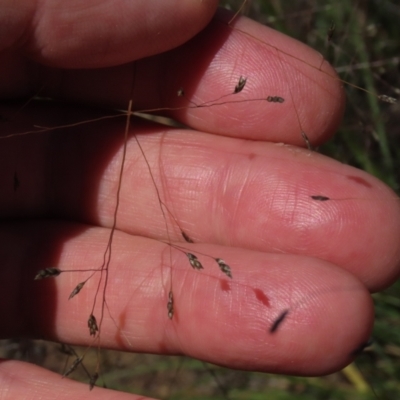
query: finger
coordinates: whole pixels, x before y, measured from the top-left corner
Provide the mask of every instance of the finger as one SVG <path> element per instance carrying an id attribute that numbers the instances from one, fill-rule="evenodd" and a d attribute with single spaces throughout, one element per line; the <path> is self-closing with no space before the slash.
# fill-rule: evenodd
<path id="1" fill-rule="evenodd" d="M 115 391 L 108 389 L 96 388 L 90 392 L 88 385 L 67 379 L 63 379 L 57 374 L 34 365 L 17 361 L 10 361 L 0 360 L 0 391 L 4 400 L 9 400 L 23 398 L 27 398 L 28 393 L 30 398 L 39 398 L 45 400 L 52 400 L 56 398 L 60 400 L 69 400 L 72 398 L 76 400 L 85 399 L 94 399 L 99 400 L 112 398 L 118 400 L 145 400 L 149 398 Z"/>
<path id="2" fill-rule="evenodd" d="M 80 101 L 126 109 L 129 99 L 133 98 L 134 110 L 154 110 L 168 115 L 196 129 L 228 136 L 288 143 L 305 146 L 301 131 L 306 132 L 312 144 L 317 145 L 331 136 L 339 125 L 342 116 L 344 104 L 343 90 L 334 70 L 322 61 L 321 55 L 307 46 L 280 33 L 242 17 L 233 28 L 227 24 L 230 17 L 220 13 L 200 34 L 184 45 L 170 52 L 139 61 L 134 65 L 130 64 L 108 69 L 68 71 L 46 70 L 37 73 L 42 77 L 36 85 L 40 93 L 75 101 Z M 233 94 L 241 76 L 248 79 L 241 93 Z M 282 98 L 283 103 L 266 101 L 269 96 Z M 186 95 L 179 97 L 177 93 L 181 87 Z"/>
<path id="3" fill-rule="evenodd" d="M 41 337 L 68 343 L 98 345 L 90 338 L 87 326 L 88 317 L 92 312 L 100 325 L 101 346 L 126 350 L 189 355 L 201 359 L 235 368 L 306 375 L 326 374 L 341 368 L 352 360 L 354 350 L 367 341 L 371 332 L 373 315 L 371 298 L 365 288 L 350 273 L 320 260 L 297 256 L 267 254 L 210 245 L 191 245 L 189 251 L 197 253 L 205 270 L 194 271 L 183 253 L 170 249 L 165 244 L 116 232 L 107 283 L 105 315 L 101 317 L 102 289 L 98 295 L 96 306 L 93 305 L 99 274 L 89 280 L 78 295 L 69 300 L 70 292 L 91 273 L 64 272 L 56 278 L 38 281 L 32 280 L 39 267 L 52 265 L 64 270 L 96 268 L 102 264 L 105 249 L 109 236 L 109 230 L 62 223 L 41 223 L 11 225 L 3 230 L 2 251 L 10 262 L 5 267 L 13 274 L 23 273 L 26 280 L 20 290 L 24 293 L 21 315 L 29 316 L 25 321 L 25 332 L 33 332 Z M 216 263 L 204 254 L 229 260 L 233 278 L 229 278 L 220 271 Z M 168 293 L 172 287 L 175 311 L 172 320 L 168 319 L 167 312 Z M 4 311 L 12 314 L 17 303 L 6 296 L 8 309 Z M 24 256 L 23 261 L 8 249 L 17 245 Z M 272 333 L 272 327 L 286 309 L 286 317 Z M 9 318 L 11 325 L 16 318 Z"/>
<path id="4" fill-rule="evenodd" d="M 297 150 L 291 147 L 250 142 L 176 130 L 170 132 L 164 127 L 142 124 L 134 120 L 134 132 L 141 132 L 140 141 L 150 166 L 149 170 L 134 138 L 130 138 L 123 179 L 117 228 L 127 232 L 165 240 L 183 240 L 179 226 L 195 241 L 227 245 L 262 251 L 290 253 L 320 258 L 348 269 L 373 291 L 389 286 L 399 274 L 400 245 L 398 241 L 400 222 L 399 200 L 389 188 L 368 174 L 311 152 Z M 54 140 L 47 136 L 26 137 L 27 142 L 15 143 L 15 147 L 1 147 L 4 195 L 0 199 L 2 215 L 6 217 L 51 215 L 109 227 L 113 224 L 116 191 L 120 177 L 119 171 L 123 145 L 121 135 L 123 124 L 102 121 L 92 125 L 92 134 L 87 126 L 83 136 L 79 128 L 64 135 L 55 131 Z M 17 170 L 20 187 L 15 192 L 12 181 Z M 160 206 L 161 199 L 168 208 L 165 221 Z M 329 201 L 314 200 L 312 196 L 326 196 Z M 156 187 L 160 192 L 160 201 L 157 196 Z M 157 185 L 151 180 L 150 170 Z"/>
<path id="5" fill-rule="evenodd" d="M 216 1 L 197 2 L 180 0 L 171 2 L 140 0 L 132 2 L 120 1 L 100 1 L 89 0 L 84 5 L 79 1 L 70 1 L 66 3 L 62 1 L 41 2 L 21 1 L 18 8 L 4 6 L 0 25 L 7 28 L 7 35 L 1 35 L 0 49 L 4 50 L 10 48 L 20 53 L 24 52 L 30 59 L 46 65 L 65 68 L 97 68 L 120 64 L 167 50 L 182 44 L 204 27 L 211 18 L 217 5 Z M 4 0 L 0 3 L 8 3 Z"/>

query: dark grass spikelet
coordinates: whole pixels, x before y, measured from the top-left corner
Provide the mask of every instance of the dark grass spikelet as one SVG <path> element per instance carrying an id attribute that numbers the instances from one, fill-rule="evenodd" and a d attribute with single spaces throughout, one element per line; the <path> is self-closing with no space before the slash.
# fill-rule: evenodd
<path id="1" fill-rule="evenodd" d="M 78 366 L 82 361 L 83 360 L 83 356 L 76 358 L 69 368 L 64 372 L 63 377 L 66 377 L 70 375 L 71 373 L 75 371 Z"/>
<path id="2" fill-rule="evenodd" d="M 56 268 L 54 268 L 50 267 L 52 268 L 47 268 L 39 271 L 34 278 L 34 280 L 38 280 L 53 277 L 57 277 L 62 271 Z"/>
<path id="3" fill-rule="evenodd" d="M 246 84 L 247 80 L 247 78 L 245 78 L 242 76 L 240 76 L 239 80 L 234 90 L 234 94 L 236 94 L 242 91 L 244 88 Z"/>
<path id="4" fill-rule="evenodd" d="M 86 281 L 82 282 L 81 282 L 74 288 L 69 297 L 69 300 L 73 298 L 75 296 L 80 292 L 86 282 Z"/>
<path id="5" fill-rule="evenodd" d="M 95 316 L 92 314 L 91 314 L 88 320 L 88 325 L 90 333 L 91 336 L 95 336 L 96 334 L 99 330 Z"/>
<path id="6" fill-rule="evenodd" d="M 225 261 L 219 258 L 216 258 L 215 260 L 218 264 L 218 265 L 222 272 L 230 278 L 232 279 L 232 275 L 230 266 L 225 263 Z"/>
<path id="7" fill-rule="evenodd" d="M 185 253 L 188 258 L 191 265 L 194 269 L 200 270 L 204 268 L 201 263 L 195 255 L 191 253 Z"/>
<path id="8" fill-rule="evenodd" d="M 70 346 L 63 343 L 61 343 L 59 348 L 57 349 L 61 352 L 60 353 L 70 356 L 74 355 L 74 354 Z"/>
<path id="9" fill-rule="evenodd" d="M 97 380 L 98 380 L 99 376 L 98 372 L 95 372 L 90 378 L 89 383 L 89 387 L 91 391 L 93 389 L 95 385 Z"/>
<path id="10" fill-rule="evenodd" d="M 270 333 L 275 333 L 279 327 L 282 323 L 289 313 L 289 310 L 284 310 L 275 321 L 274 321 L 269 330 Z"/>
<path id="11" fill-rule="evenodd" d="M 268 96 L 267 99 L 268 102 L 281 103 L 282 103 L 286 100 L 285 99 L 279 96 Z"/>
<path id="12" fill-rule="evenodd" d="M 181 231 L 182 236 L 187 243 L 194 243 L 194 241 L 190 238 L 188 234 L 182 230 Z"/>
<path id="13" fill-rule="evenodd" d="M 170 291 L 168 297 L 167 309 L 168 311 L 168 318 L 171 319 L 173 318 L 174 312 L 174 302 L 173 295 L 172 291 Z"/>
<path id="14" fill-rule="evenodd" d="M 326 201 L 330 200 L 330 198 L 326 196 L 320 195 L 313 195 L 310 197 L 314 200 L 321 201 Z"/>

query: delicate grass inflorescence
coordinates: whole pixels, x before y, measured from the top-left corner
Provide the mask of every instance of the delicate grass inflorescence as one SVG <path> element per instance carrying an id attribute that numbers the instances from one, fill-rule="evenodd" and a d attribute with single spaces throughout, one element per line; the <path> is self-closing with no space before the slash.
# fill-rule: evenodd
<path id="1" fill-rule="evenodd" d="M 192 98 L 193 88 L 179 84 L 170 92 L 182 102 L 177 105 L 174 99 L 172 107 L 160 107 L 156 109 L 132 108 L 136 101 L 135 90 L 131 90 L 131 99 L 127 110 L 116 115 L 107 115 L 88 121 L 68 122 L 63 126 L 48 126 L 17 132 L 23 135 L 61 130 L 73 126 L 83 126 L 104 119 L 126 117 L 122 158 L 118 172 L 117 197 L 101 267 L 89 264 L 87 269 L 79 272 L 88 274 L 87 279 L 77 278 L 73 285 L 68 300 L 77 301 L 87 289 L 94 296 L 93 307 L 87 313 L 87 321 L 88 335 L 93 338 L 90 346 L 99 349 L 102 345 L 101 338 L 103 321 L 108 313 L 116 330 L 125 346 L 130 347 L 130 339 L 125 336 L 124 330 L 109 310 L 107 290 L 110 269 L 115 251 L 114 243 L 120 202 L 120 193 L 123 187 L 124 165 L 128 140 L 132 137 L 145 164 L 146 179 L 151 180 L 154 189 L 151 196 L 156 199 L 161 215 L 161 225 L 158 229 L 164 233 L 154 238 L 165 245 L 168 253 L 160 271 L 162 288 L 159 295 L 163 300 L 163 314 L 167 323 L 178 324 L 180 304 L 175 282 L 177 274 L 182 270 L 174 265 L 178 262 L 176 253 L 184 256 L 186 264 L 196 270 L 189 272 L 203 274 L 209 280 L 220 282 L 220 290 L 229 293 L 232 287 L 247 291 L 253 290 L 253 296 L 268 309 L 271 295 L 258 287 L 256 283 L 249 283 L 240 273 L 237 279 L 235 267 L 240 262 L 235 259 L 229 259 L 222 254 L 216 254 L 203 251 L 201 246 L 197 246 L 197 237 L 208 236 L 196 231 L 196 227 L 177 218 L 167 190 L 159 190 L 164 186 L 168 187 L 168 179 L 162 176 L 162 164 L 159 175 L 155 173 L 154 168 L 146 155 L 147 151 L 142 147 L 141 140 L 134 132 L 136 121 L 133 121 L 133 112 L 168 114 L 178 111 L 208 109 L 235 106 L 245 103 L 263 104 L 273 107 L 287 106 L 289 117 L 297 120 L 298 136 L 310 150 L 314 147 L 313 136 L 309 134 L 309 129 L 303 125 L 298 103 L 291 87 L 289 72 L 287 72 L 288 87 L 285 93 L 268 93 L 262 96 L 253 92 L 256 85 L 252 79 L 251 72 L 243 71 L 230 78 L 230 85 L 225 86 L 220 96 L 200 100 Z M 327 288 L 310 292 L 307 298 L 297 298 L 288 305 L 284 305 L 269 318 L 269 323 L 265 327 L 265 335 L 272 334 L 278 338 L 286 322 L 312 298 L 326 293 Z M 282 51 L 277 47 L 265 42 L 259 43 L 257 37 L 235 26 L 236 20 L 232 18 L 229 22 L 224 22 L 227 32 L 244 36 L 262 46 L 266 46 L 272 53 L 276 53 L 277 62 L 285 71 L 291 63 L 305 63 L 300 59 Z M 388 182 L 392 184 L 397 181 L 393 157 L 384 142 L 388 140 L 380 120 L 376 132 L 369 126 L 369 122 L 363 122 L 371 131 L 371 137 L 375 135 L 380 138 L 374 147 L 378 147 L 385 156 L 384 170 L 377 173 L 378 177 L 389 171 Z M 304 199 L 321 207 L 339 201 L 351 201 L 352 197 L 339 194 L 320 192 L 304 193 Z M 36 271 L 35 279 L 53 278 L 62 279 L 67 275 L 77 276 L 77 270 L 48 265 L 44 265 L 42 269 Z M 320 35 L 326 35 L 326 39 L 329 44 L 327 51 L 337 46 L 335 40 L 340 28 L 331 22 L 329 26 L 315 31 Z M 394 97 L 389 94 L 375 94 L 369 84 L 368 90 L 365 94 L 373 109 L 377 108 L 376 99 L 395 105 Z M 82 354 L 73 353 L 74 360 L 67 365 L 63 376 L 71 375 L 76 369 L 84 364 L 88 350 L 84 349 Z M 93 388 L 102 371 L 99 353 L 93 370 L 87 369 L 90 388 Z M 23 177 L 15 172 L 13 179 L 13 190 L 17 193 L 24 184 Z M 316 65 L 309 65 L 312 74 L 327 74 L 323 71 L 324 59 Z M 351 156 L 360 167 L 364 158 L 359 147 Z M 282 10 L 275 18 L 279 25 L 291 18 Z M 153 275 L 150 273 L 134 291 L 139 293 Z M 254 10 L 264 8 L 269 11 L 271 7 L 261 2 L 253 2 Z M 311 8 L 304 8 L 311 20 L 316 12 Z M 367 169 L 371 172 L 376 172 L 376 166 L 366 162 Z M 100 275 L 98 282 L 88 288 L 89 281 Z M 353 139 L 346 138 L 344 142 L 351 148 Z M 212 272 L 213 265 L 218 267 L 218 274 Z M 357 176 L 352 179 L 361 184 L 361 179 Z M 176 237 L 182 238 L 186 243 L 182 245 Z M 334 76 L 326 75 L 326 79 L 338 79 Z M 303 381 L 293 381 L 300 386 L 304 385 Z M 355 13 L 364 11 L 354 6 Z M 356 81 L 353 86 L 365 86 Z M 353 82 L 352 77 L 342 80 Z M 341 288 L 336 288 L 332 290 L 340 293 Z M 167 270 L 167 278 L 162 269 Z M 345 149 L 344 154 L 348 154 L 349 150 Z M 230 309 L 226 305 L 226 313 Z M 211 258 L 212 263 L 206 263 Z"/>

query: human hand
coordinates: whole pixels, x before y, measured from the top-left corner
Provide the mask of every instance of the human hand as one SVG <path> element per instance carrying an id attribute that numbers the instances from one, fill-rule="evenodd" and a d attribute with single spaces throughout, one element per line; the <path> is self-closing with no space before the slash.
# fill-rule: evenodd
<path id="1" fill-rule="evenodd" d="M 279 145 L 278 141 L 303 147 L 294 103 L 305 131 L 314 145 L 325 140 L 335 131 L 342 113 L 343 97 L 339 83 L 308 67 L 320 64 L 320 56 L 293 40 L 243 18 L 235 26 L 279 48 L 282 54 L 229 27 L 223 14 L 193 41 L 172 51 L 130 64 L 119 65 L 159 52 L 184 42 L 205 24 L 215 5 L 191 3 L 194 8 L 172 18 L 160 8 L 160 25 L 146 20 L 140 7 L 152 7 L 149 1 L 125 11 L 110 2 L 109 9 L 88 8 L 78 19 L 73 13 L 69 24 L 58 21 L 72 9 L 71 2 L 51 17 L 44 8 L 15 19 L 14 32 L 25 32 L 24 40 L 3 44 L 1 92 L 6 99 L 40 90 L 39 95 L 110 107 L 125 108 L 133 92 L 134 110 L 183 107 L 168 113 L 195 130 L 177 130 L 132 120 L 132 128 L 139 136 L 165 202 L 182 227 L 196 242 L 192 250 L 223 257 L 232 267 L 233 279 L 227 284 L 213 263 L 205 263 L 206 271 L 192 271 L 181 253 L 172 251 L 172 264 L 168 246 L 153 239 L 169 241 L 153 185 L 133 139 L 129 141 L 106 300 L 118 327 L 107 316 L 102 325 L 101 345 L 135 351 L 184 354 L 235 368 L 309 375 L 323 374 L 339 369 L 351 360 L 353 351 L 369 339 L 373 315 L 369 291 L 383 289 L 399 274 L 399 207 L 394 194 L 377 180 L 360 171 L 299 148 Z M 77 274 L 64 274 L 53 281 L 31 282 L 38 270 L 51 266 L 69 270 L 100 267 L 113 221 L 124 121 L 109 119 L 73 128 L 2 141 L 0 214 L 9 221 L 2 223 L 0 249 L 3 262 L 1 276 L 3 299 L 0 308 L 3 338 L 24 334 L 77 344 L 91 344 L 86 324 L 97 282 L 93 278 L 76 298 L 66 301 L 71 291 L 81 279 Z M 33 366 L 10 361 L 0 364 L 1 387 L 12 399 L 29 390 L 33 396 L 76 396 L 110 396 L 104 389 L 89 394 L 85 387 Z M 29 104 L 2 125 L 5 133 L 32 130 L 32 125 L 55 126 L 98 117 L 100 112 L 44 102 Z M 241 75 L 248 77 L 243 99 L 280 95 L 286 103 L 274 106 L 253 101 L 189 109 L 186 97 L 199 103 L 228 94 Z M 166 306 L 171 263 L 176 315 L 168 321 Z M 284 309 L 291 310 L 275 334 L 269 330 Z M 311 200 L 310 195 L 327 195 L 333 200 L 322 203 Z M 184 87 L 186 99 L 175 96 L 178 88 Z M 300 57 L 302 64 L 286 57 L 284 52 Z M 9 105 L 2 105 L 3 115 L 11 115 Z M 181 239 L 172 228 L 173 240 Z M 20 185 L 12 185 L 15 175 Z"/>

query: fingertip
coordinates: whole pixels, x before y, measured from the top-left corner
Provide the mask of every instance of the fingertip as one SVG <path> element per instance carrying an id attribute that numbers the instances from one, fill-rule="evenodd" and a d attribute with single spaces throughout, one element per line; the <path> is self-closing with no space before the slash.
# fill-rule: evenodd
<path id="1" fill-rule="evenodd" d="M 182 70 L 179 75 L 168 75 L 164 87 L 164 100 L 167 107 L 179 106 L 177 110 L 172 113 L 175 118 L 196 129 L 228 136 L 270 141 L 305 146 L 301 133 L 305 131 L 312 145 L 317 145 L 331 137 L 341 122 L 344 109 L 344 93 L 341 82 L 333 68 L 326 62 L 321 54 L 308 46 L 286 35 L 244 17 L 237 18 L 231 23 L 232 13 L 226 15 L 226 10 L 221 10 L 207 27 L 191 41 L 165 59 L 170 71 Z M 234 89 L 241 77 L 246 78 L 246 87 L 238 93 Z M 185 90 L 185 98 L 176 96 L 177 89 L 181 87 Z M 278 97 L 281 101 L 268 101 Z"/>
<path id="2" fill-rule="evenodd" d="M 304 376 L 321 376 L 339 371 L 355 359 L 360 350 L 368 341 L 371 335 L 374 319 L 373 304 L 370 294 L 360 282 L 353 278 L 345 271 L 334 268 L 328 267 L 328 271 L 324 271 L 325 266 L 320 264 L 318 273 L 322 274 L 315 280 L 320 280 L 320 286 L 317 281 L 313 283 L 314 287 L 306 296 L 283 313 L 277 314 L 277 318 L 272 321 L 270 333 L 270 339 L 281 351 L 279 356 L 280 360 L 275 372 Z M 300 278 L 299 284 L 299 290 L 307 286 L 306 282 Z M 328 278 L 329 287 L 322 281 Z"/>
<path id="3" fill-rule="evenodd" d="M 365 286 L 349 273 L 329 263 L 314 258 L 285 255 L 263 255 L 259 253 L 246 253 L 245 257 L 231 254 L 226 258 L 236 260 L 232 264 L 236 279 L 227 283 L 217 280 L 213 282 L 207 276 L 208 286 L 200 285 L 201 275 L 195 285 L 190 283 L 192 277 L 185 276 L 185 283 L 191 288 L 175 294 L 179 307 L 179 320 L 171 323 L 176 327 L 174 336 L 171 327 L 170 343 L 175 343 L 175 349 L 197 358 L 235 368 L 307 376 L 318 376 L 338 371 L 353 360 L 361 343 L 366 343 L 371 334 L 374 316 L 372 299 Z"/>
<path id="4" fill-rule="evenodd" d="M 273 102 L 268 105 L 270 110 L 259 114 L 260 124 L 269 118 L 273 124 L 270 132 L 268 129 L 268 140 L 307 147 L 301 133 L 306 135 L 312 146 L 316 146 L 329 139 L 337 130 L 342 120 L 345 106 L 345 93 L 343 89 L 343 84 L 332 65 L 316 50 L 295 38 L 261 24 L 257 24 L 245 17 L 235 19 L 232 29 L 235 35 L 241 36 L 244 42 L 249 41 L 246 52 L 250 57 L 254 55 L 253 65 L 259 65 L 253 70 L 257 84 L 268 91 L 266 98 L 279 96 L 282 100 L 282 107 Z M 223 20 L 227 18 L 222 11 L 221 15 Z"/>

